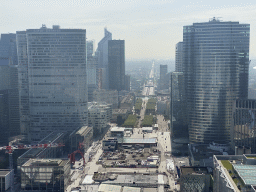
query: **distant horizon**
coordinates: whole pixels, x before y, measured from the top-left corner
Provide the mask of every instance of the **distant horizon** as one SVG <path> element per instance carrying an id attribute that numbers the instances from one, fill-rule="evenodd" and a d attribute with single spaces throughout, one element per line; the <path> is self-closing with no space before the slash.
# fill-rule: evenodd
<path id="1" fill-rule="evenodd" d="M 6 0 L 2 0 L 0 5 L 1 9 L 0 16 L 2 21 L 0 24 L 0 33 L 16 33 L 16 31 L 23 31 L 27 29 L 39 29 L 44 23 L 49 29 L 54 25 L 58 25 L 62 28 L 81 29 L 86 29 L 86 35 L 88 40 L 94 40 L 96 48 L 98 43 L 103 37 L 105 26 L 112 34 L 114 39 L 120 39 L 125 40 L 125 57 L 130 60 L 159 59 L 175 59 L 175 46 L 178 42 L 183 41 L 183 26 L 190 25 L 194 23 L 208 22 L 213 17 L 219 18 L 222 21 L 237 21 L 240 23 L 246 23 L 250 24 L 250 58 L 256 58 L 256 19 L 256 2 L 251 0 L 243 1 L 234 0 L 220 1 L 221 0 L 212 1 L 202 0 L 197 2 L 172 0 L 168 1 L 164 0 L 144 0 L 102 1 L 89 0 L 71 1 L 67 0 L 55 1 L 45 0 L 47 1 L 35 0 L 31 1 L 25 0 L 16 0 L 10 1 Z"/>

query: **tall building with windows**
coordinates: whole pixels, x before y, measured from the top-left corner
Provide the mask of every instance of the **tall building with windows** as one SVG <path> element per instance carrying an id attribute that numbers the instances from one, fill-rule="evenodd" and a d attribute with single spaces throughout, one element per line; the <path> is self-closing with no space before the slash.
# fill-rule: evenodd
<path id="1" fill-rule="evenodd" d="M 1 34 L 0 45 L 0 57 L 5 57 L 9 59 L 10 63 L 10 65 L 17 65 L 18 63 L 17 56 L 16 39 L 16 34 L 14 33 L 11 33 L 7 34 Z"/>
<path id="2" fill-rule="evenodd" d="M 171 72 L 170 75 L 170 113 L 171 127 L 172 135 L 175 137 L 181 136 L 184 137 L 188 137 L 187 131 L 188 133 L 187 127 L 186 108 L 184 98 L 184 91 L 185 93 L 184 86 L 184 74 L 181 72 Z"/>
<path id="3" fill-rule="evenodd" d="M 175 72 L 183 72 L 183 42 L 180 42 L 176 44 L 175 49 Z"/>
<path id="4" fill-rule="evenodd" d="M 112 33 L 110 33 L 105 27 L 104 32 L 104 37 L 98 44 L 97 52 L 98 58 L 99 69 L 100 73 L 99 74 L 99 83 L 100 87 L 98 88 L 105 89 L 109 89 L 109 79 L 108 75 L 109 71 L 108 62 L 108 44 L 111 39 L 112 41 Z"/>
<path id="5" fill-rule="evenodd" d="M 93 91 L 98 88 L 98 57 L 94 55 L 94 42 L 92 41 L 87 41 L 87 46 L 86 44 L 87 50 L 87 76 L 88 94 L 88 101 L 90 101 L 90 103 L 93 99 Z"/>
<path id="6" fill-rule="evenodd" d="M 55 26 L 51 29 L 43 25 L 40 29 L 29 29 L 25 31 L 17 32 L 17 48 L 19 68 L 18 74 L 19 84 L 20 120 L 22 133 L 28 135 L 29 140 L 39 140 L 48 135 L 50 131 L 67 132 L 72 131 L 77 128 L 87 125 L 87 101 L 86 56 L 86 30 L 80 29 L 60 29 L 59 26 Z"/>
<path id="7" fill-rule="evenodd" d="M 125 89 L 125 41 L 123 40 L 112 40 L 108 42 L 108 57 L 109 77 L 109 89 L 120 91 Z"/>
<path id="8" fill-rule="evenodd" d="M 256 125 L 255 121 L 256 113 L 256 100 L 254 99 L 236 99 L 238 100 L 234 101 L 233 108 L 232 122 L 231 133 L 231 145 L 235 150 L 235 147 L 243 147 L 251 150 L 252 154 L 256 154 Z"/>
<path id="9" fill-rule="evenodd" d="M 169 75 L 167 74 L 168 70 L 168 66 L 166 65 L 160 65 L 160 76 L 158 89 L 161 90 L 170 88 L 169 87 Z"/>
<path id="10" fill-rule="evenodd" d="M 0 131 L 1 133 L 0 138 L 0 142 L 6 144 L 8 144 L 8 138 L 12 136 L 19 135 L 20 133 L 19 107 L 18 84 L 18 74 L 17 65 L 13 65 L 12 58 L 10 55 L 7 57 L 0 57 L 0 114 Z"/>
<path id="11" fill-rule="evenodd" d="M 232 107 L 233 101 L 237 98 L 247 98 L 248 92 L 249 43 L 250 33 L 250 25 L 237 22 L 223 22 L 213 18 L 209 22 L 199 23 L 195 23 L 192 25 L 183 27 L 183 42 L 184 58 L 183 62 L 186 91 L 186 97 L 188 109 L 189 125 L 189 138 L 191 143 L 209 143 L 213 141 L 220 143 L 226 143 L 230 142 L 230 132 L 232 113 Z"/>

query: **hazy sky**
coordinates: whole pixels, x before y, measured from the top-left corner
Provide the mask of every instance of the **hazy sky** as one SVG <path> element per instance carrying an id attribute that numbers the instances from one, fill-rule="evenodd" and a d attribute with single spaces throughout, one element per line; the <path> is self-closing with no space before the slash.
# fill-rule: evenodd
<path id="1" fill-rule="evenodd" d="M 175 44 L 183 39 L 183 32 L 182 30 L 184 25 L 190 25 L 194 22 L 206 22 L 213 17 L 220 17 L 224 21 L 238 21 L 241 23 L 247 23 L 251 24 L 250 52 L 250 58 L 256 58 L 256 0 L 231 0 L 204 0 L 200 1 L 174 0 L 76 0 L 0 0 L 0 33 L 13 33 L 17 31 L 34 28 L 40 28 L 43 23 L 48 27 L 52 27 L 52 25 L 57 24 L 62 28 L 82 28 L 87 30 L 87 39 L 94 39 L 96 45 L 104 35 L 104 26 L 112 33 L 113 39 L 125 39 L 126 59 L 175 59 Z"/>

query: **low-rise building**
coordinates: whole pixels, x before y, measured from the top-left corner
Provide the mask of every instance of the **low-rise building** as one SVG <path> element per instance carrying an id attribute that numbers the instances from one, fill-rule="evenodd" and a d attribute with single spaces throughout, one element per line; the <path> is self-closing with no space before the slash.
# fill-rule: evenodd
<path id="1" fill-rule="evenodd" d="M 251 192 L 255 191 L 256 181 L 256 154 L 245 154 L 243 155 L 214 155 L 213 159 L 214 163 L 214 180 L 213 191 L 216 192 L 238 192 L 242 191 Z"/>
<path id="2" fill-rule="evenodd" d="M 211 191 L 210 188 L 210 182 L 211 176 L 208 172 L 208 169 L 205 167 L 180 167 L 180 191 L 192 191 L 203 192 L 207 192 Z"/>
<path id="3" fill-rule="evenodd" d="M 157 146 L 157 139 L 155 138 L 134 138 L 124 137 L 120 137 L 122 138 L 118 138 L 118 145 L 124 146 L 128 145 L 132 145 L 133 146 L 138 145 L 142 147 L 148 147 L 148 148 L 150 147 Z"/>
<path id="4" fill-rule="evenodd" d="M 17 168 L 18 174 L 19 176 L 20 167 L 31 158 L 56 158 L 63 154 L 63 148 L 65 147 L 55 147 L 53 148 L 33 148 L 28 150 L 19 157 L 18 156 L 17 163 Z M 41 140 L 38 144 L 45 144 L 49 143 L 50 144 L 55 143 L 59 143 L 63 144 L 67 142 L 68 142 L 68 138 L 65 133 L 59 133 L 53 132 L 48 135 L 48 136 Z"/>
<path id="5" fill-rule="evenodd" d="M 92 127 L 93 127 L 93 131 L 94 135 L 100 134 L 104 132 L 103 131 L 108 125 L 107 115 L 107 111 L 103 109 L 93 105 L 88 108 L 88 125 Z"/>
<path id="6" fill-rule="evenodd" d="M 112 105 L 110 104 L 105 103 L 107 102 L 88 102 L 88 109 L 91 108 L 96 108 L 101 109 L 107 112 L 106 113 L 107 122 L 111 122 L 110 121 L 112 117 Z"/>
<path id="7" fill-rule="evenodd" d="M 119 118 L 124 120 L 123 121 L 128 118 L 129 113 L 128 109 L 113 109 L 112 114 L 111 122 L 116 123 L 117 123 L 117 119 Z"/>
<path id="8" fill-rule="evenodd" d="M 209 167 L 213 168 L 213 155 L 221 155 L 224 153 L 219 151 L 211 149 L 210 148 L 208 144 L 189 144 L 188 146 L 190 157 L 190 161 L 192 166 L 198 166 Z"/>
<path id="9" fill-rule="evenodd" d="M 111 133 L 111 137 L 123 137 L 125 132 L 125 129 L 127 128 L 123 127 L 112 127 L 110 131 Z"/>
<path id="10" fill-rule="evenodd" d="M 98 90 L 94 90 L 93 95 L 93 101 L 100 102 L 107 102 L 105 103 L 110 104 L 112 105 L 112 109 L 118 108 L 118 91 L 114 90 L 96 89 Z"/>
<path id="11" fill-rule="evenodd" d="M 128 134 L 128 135 L 133 133 L 133 128 L 119 127 L 113 127 L 110 129 L 111 135 L 111 137 L 122 137 Z"/>
<path id="12" fill-rule="evenodd" d="M 36 190 L 41 191 L 45 191 L 62 192 L 66 191 L 67 188 L 69 184 L 70 176 L 70 163 L 69 159 L 31 159 L 24 163 L 21 167 L 21 190 L 24 191 Z"/>
<path id="13" fill-rule="evenodd" d="M 84 151 L 88 151 L 87 150 L 90 146 L 92 143 L 93 133 L 93 129 L 92 127 L 84 126 L 80 128 L 79 128 L 71 133 L 69 137 L 70 137 L 70 147 L 71 153 L 79 148 L 79 144 L 82 143 L 83 145 Z"/>
<path id="14" fill-rule="evenodd" d="M 12 185 L 11 181 L 13 180 L 10 178 L 13 178 L 14 170 L 6 169 L 0 169 L 0 191 L 2 192 L 6 191 L 11 188 L 11 183 Z"/>
<path id="15" fill-rule="evenodd" d="M 231 145 L 233 149 L 236 153 L 238 155 L 246 153 L 246 154 L 251 153 L 256 153 L 256 134 L 255 136 L 256 128 L 255 118 L 256 114 L 256 100 L 254 99 L 238 99 L 233 102 L 232 118 L 231 125 Z M 239 153 L 244 149 L 247 150 L 241 153 Z"/>
<path id="16" fill-rule="evenodd" d="M 102 143 L 102 147 L 103 151 L 115 151 L 117 148 L 117 144 L 118 142 L 116 138 L 108 138 L 107 140 L 103 140 Z"/>
<path id="17" fill-rule="evenodd" d="M 152 133 L 153 131 L 153 127 L 142 127 L 142 132 L 145 133 Z"/>
<path id="18" fill-rule="evenodd" d="M 135 103 L 134 95 L 130 94 L 125 96 L 124 96 L 120 103 L 120 108 L 124 108 L 129 110 L 127 111 L 131 111 Z"/>

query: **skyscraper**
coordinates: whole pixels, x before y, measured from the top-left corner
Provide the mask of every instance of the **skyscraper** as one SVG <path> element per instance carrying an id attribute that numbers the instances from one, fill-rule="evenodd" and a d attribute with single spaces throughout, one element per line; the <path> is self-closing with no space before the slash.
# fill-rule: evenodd
<path id="1" fill-rule="evenodd" d="M 168 78 L 169 76 L 167 74 L 168 70 L 168 66 L 166 65 L 160 65 L 160 74 L 159 85 L 158 89 L 161 90 L 170 88 L 169 87 L 169 78 Z"/>
<path id="2" fill-rule="evenodd" d="M 1 144 L 8 144 L 8 137 L 19 134 L 19 112 L 18 97 L 17 76 L 17 69 L 10 65 L 10 59 L 8 58 L 4 58 L 0 57 L 0 133 L 1 131 L 0 140 Z M 11 72 L 16 69 L 16 75 Z M 16 82 L 13 80 L 17 80 L 15 85 L 14 87 L 12 82 Z M 15 106 L 14 108 L 11 106 Z"/>
<path id="3" fill-rule="evenodd" d="M 10 33 L 8 34 L 1 34 L 0 47 L 0 57 L 4 57 L 9 58 L 10 62 L 10 65 L 16 65 L 18 64 L 17 57 L 16 39 L 16 34 Z"/>
<path id="4" fill-rule="evenodd" d="M 232 111 L 232 102 L 237 98 L 246 98 L 248 94 L 248 78 L 249 56 L 249 48 L 250 24 L 241 24 L 238 22 L 222 22 L 214 18 L 208 22 L 200 23 L 194 23 L 192 26 L 183 26 L 183 41 L 184 59 L 183 63 L 185 79 L 186 93 L 185 93 L 188 104 L 189 130 L 189 138 L 191 143 L 208 143 L 213 141 L 221 143 L 226 143 L 230 142 L 230 131 Z"/>
<path id="5" fill-rule="evenodd" d="M 125 89 L 125 41 L 123 40 L 112 40 L 108 42 L 108 52 L 109 80 L 109 89 L 120 91 Z"/>
<path id="6" fill-rule="evenodd" d="M 186 108 L 184 100 L 184 91 L 185 93 L 184 86 L 184 74 L 181 72 L 171 72 L 170 75 L 170 116 L 172 133 L 174 137 L 178 137 L 180 136 L 184 137 L 188 137 L 186 112 Z"/>
<path id="7" fill-rule="evenodd" d="M 98 86 L 98 78 L 97 78 L 99 73 L 98 72 L 98 57 L 94 55 L 94 45 L 93 41 L 87 41 L 87 76 L 88 94 L 88 101 L 90 101 L 90 103 L 93 99 L 93 92 Z"/>
<path id="8" fill-rule="evenodd" d="M 99 73 L 100 77 L 99 78 L 101 82 L 98 83 L 102 86 L 98 88 L 107 89 L 109 89 L 109 84 L 108 69 L 109 71 L 108 64 L 108 44 L 109 40 L 112 40 L 112 33 L 110 33 L 105 27 L 104 32 L 104 37 L 98 44 L 97 52 L 98 56 L 98 60 L 99 66 L 101 72 Z"/>
<path id="9" fill-rule="evenodd" d="M 53 29 L 46 28 L 44 25 L 39 29 L 29 29 L 25 31 L 17 32 L 17 48 L 19 67 L 19 88 L 21 124 L 21 130 L 23 134 L 27 134 L 31 140 L 40 140 L 52 131 L 66 132 L 87 125 L 87 95 L 86 62 L 86 30 L 78 29 L 60 29 L 59 26 L 53 26 Z"/>
<path id="10" fill-rule="evenodd" d="M 175 49 L 175 72 L 183 72 L 183 42 L 180 42 L 176 44 Z"/>
<path id="11" fill-rule="evenodd" d="M 19 106 L 18 87 L 18 78 L 17 61 L 16 38 L 16 34 L 1 34 L 0 47 L 0 82 L 1 106 L 2 113 L 1 114 L 0 126 L 1 131 L 0 141 L 8 143 L 8 137 L 18 135 L 20 134 Z M 6 124 L 3 126 L 1 125 Z"/>
<path id="12" fill-rule="evenodd" d="M 127 91 L 130 91 L 130 75 L 125 75 L 125 88 L 123 88 Z"/>

